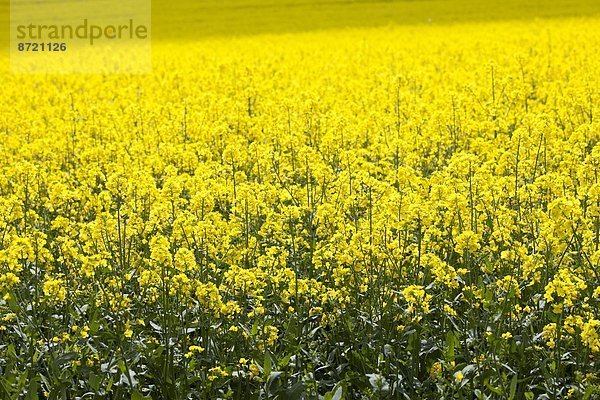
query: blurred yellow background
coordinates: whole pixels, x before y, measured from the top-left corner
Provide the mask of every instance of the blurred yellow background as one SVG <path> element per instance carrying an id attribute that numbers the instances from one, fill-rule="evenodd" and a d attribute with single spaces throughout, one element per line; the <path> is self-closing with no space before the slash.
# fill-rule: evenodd
<path id="1" fill-rule="evenodd" d="M 378 26 L 392 24 L 443 24 L 465 21 L 479 21 L 503 19 L 521 19 L 593 15 L 600 14 L 600 0 L 488 0 L 484 1 L 462 0 L 274 0 L 230 0 L 178 1 L 156 0 L 152 2 L 152 40 L 192 40 L 209 36 L 232 36 L 266 33 L 278 33 L 355 27 Z M 10 0 L 0 0 L 0 48 L 6 56 L 9 45 L 9 20 Z"/>

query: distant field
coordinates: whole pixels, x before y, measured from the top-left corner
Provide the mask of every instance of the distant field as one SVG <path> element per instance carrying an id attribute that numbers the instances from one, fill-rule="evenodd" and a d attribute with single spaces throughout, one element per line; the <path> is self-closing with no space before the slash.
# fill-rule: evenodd
<path id="1" fill-rule="evenodd" d="M 160 40 L 203 38 L 209 36 L 221 36 L 292 32 L 353 27 L 377 26 L 391 24 L 436 24 L 478 20 L 518 19 L 594 15 L 600 13 L 600 1 L 590 0 L 528 0 L 498 0 L 482 1 L 460 0 L 392 0 L 385 1 L 369 0 L 242 0 L 218 1 L 214 0 L 200 1 L 176 1 L 154 0 L 153 5 L 153 37 Z M 8 44 L 9 0 L 1 0 L 0 5 L 0 31 L 2 48 Z"/>
<path id="2" fill-rule="evenodd" d="M 243 35 L 247 34 L 304 31 L 308 30 L 400 24 L 446 23 L 475 20 L 520 19 L 527 18 L 591 15 L 600 13 L 600 2 L 591 0 L 566 0 L 550 1 L 536 0 L 526 1 L 520 0 L 490 1 L 454 0 L 392 0 L 384 1 L 362 0 L 312 0 L 258 1 L 254 0 L 218 1 L 210 1 L 197 2 L 176 2 L 172 5 L 165 2 L 155 2 L 154 7 L 154 33 L 158 39 L 183 38 L 193 38 L 210 35 Z"/>

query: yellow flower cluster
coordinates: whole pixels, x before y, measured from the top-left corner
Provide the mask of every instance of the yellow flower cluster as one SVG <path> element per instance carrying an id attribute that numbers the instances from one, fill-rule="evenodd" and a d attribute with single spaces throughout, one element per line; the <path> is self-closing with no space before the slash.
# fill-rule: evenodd
<path id="1" fill-rule="evenodd" d="M 426 294 L 425 290 L 422 286 L 418 285 L 410 285 L 403 290 L 404 297 L 408 304 L 407 311 L 409 313 L 421 312 L 426 314 L 430 312 L 430 302 L 432 298 L 432 294 Z M 420 319 L 422 317 L 419 316 L 416 318 Z"/>
<path id="2" fill-rule="evenodd" d="M 157 44 L 153 74 L 79 77 L 12 75 L 3 80 L 0 104 L 0 311 L 4 317 L 0 341 L 18 343 L 24 324 L 40 346 L 39 355 L 60 346 L 68 354 L 121 346 L 116 354 L 80 354 L 84 364 L 105 365 L 97 374 L 110 372 L 115 358 L 147 350 L 144 362 L 164 363 L 143 369 L 143 377 L 160 370 L 169 375 L 153 381 L 171 384 L 180 370 L 166 367 L 179 361 L 207 387 L 225 380 L 243 359 L 244 374 L 257 379 L 270 366 L 274 379 L 263 387 L 275 387 L 276 369 L 309 367 L 321 372 L 315 354 L 331 354 L 340 365 L 388 366 L 403 355 L 432 357 L 442 350 L 419 350 L 425 334 L 452 359 L 469 360 L 486 351 L 486 362 L 510 365 L 508 353 L 518 344 L 531 360 L 549 349 L 575 358 L 581 348 L 596 357 L 600 351 L 599 279 L 600 251 L 600 61 L 598 57 L 600 18 L 528 22 L 496 22 L 490 25 L 424 26 L 412 29 L 395 27 L 202 41 L 196 44 Z M 425 375 L 439 381 L 443 366 L 430 359 L 414 364 L 417 375 L 398 381 L 412 384 Z M 370 339 L 372 349 L 397 346 L 371 361 L 361 350 Z M 454 384 L 466 385 L 473 373 L 452 370 Z M 442 335 L 460 326 L 457 342 Z M 225 391 L 199 395 L 199 399 L 224 397 Z M 411 369 L 405 363 L 389 376 Z M 341 355 L 339 342 L 352 351 Z"/>
<path id="3" fill-rule="evenodd" d="M 66 297 L 66 289 L 64 285 L 64 280 L 59 277 L 53 278 L 48 276 L 43 283 L 43 288 L 44 294 L 48 297 L 51 302 L 63 302 Z"/>
<path id="4" fill-rule="evenodd" d="M 566 269 L 561 269 L 555 276 L 553 280 L 545 286 L 544 298 L 549 302 L 554 302 L 555 300 L 559 303 L 555 306 L 555 311 L 559 313 L 562 309 L 562 306 L 572 307 L 577 298 L 580 294 L 580 292 L 586 289 L 587 285 L 584 280 L 575 275 L 570 271 Z"/>

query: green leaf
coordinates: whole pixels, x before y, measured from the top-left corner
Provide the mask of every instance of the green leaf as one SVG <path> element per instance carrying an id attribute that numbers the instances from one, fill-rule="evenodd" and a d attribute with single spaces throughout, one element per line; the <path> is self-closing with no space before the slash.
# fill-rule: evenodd
<path id="1" fill-rule="evenodd" d="M 91 371 L 89 378 L 89 380 L 90 388 L 94 390 L 94 391 L 98 391 L 99 390 L 102 379 L 92 372 Z"/>
<path id="2" fill-rule="evenodd" d="M 144 398 L 142 394 L 137 390 L 134 389 L 131 394 L 131 400 L 143 400 Z"/>
<path id="3" fill-rule="evenodd" d="M 62 354 L 55 359 L 55 366 L 60 370 L 62 370 L 70 362 L 78 357 L 78 353 L 74 352 L 68 352 Z"/>
<path id="4" fill-rule="evenodd" d="M 109 394 L 114 382 L 113 377 L 110 377 L 110 378 L 106 387 L 106 391 L 108 395 Z"/>
<path id="5" fill-rule="evenodd" d="M 279 364 L 279 368 L 282 369 L 288 365 L 293 354 L 291 353 L 288 354 L 282 358 L 278 364 Z"/>
<path id="6" fill-rule="evenodd" d="M 39 390 L 39 378 L 35 377 L 35 378 L 30 379 L 28 387 L 26 399 L 29 400 L 38 400 L 38 396 L 37 394 Z"/>
<path id="7" fill-rule="evenodd" d="M 285 394 L 285 398 L 289 400 L 297 400 L 301 399 L 303 395 L 305 390 L 305 385 L 301 382 L 297 382 L 288 389 L 287 390 Z"/>
<path id="8" fill-rule="evenodd" d="M 265 379 L 266 378 L 269 378 L 270 375 L 272 370 L 272 361 L 269 353 L 267 351 L 265 354 L 264 367 L 263 365 Z"/>
<path id="9" fill-rule="evenodd" d="M 535 395 L 533 392 L 529 391 L 527 392 L 525 392 L 525 399 L 528 400 L 533 400 Z"/>
<path id="10" fill-rule="evenodd" d="M 510 385 L 509 400 L 513 400 L 515 398 L 517 386 L 518 378 L 516 374 L 512 377 Z"/>
<path id="11" fill-rule="evenodd" d="M 582 398 L 584 400 L 589 400 L 594 393 L 595 391 L 594 386 L 588 386 L 586 389 Z"/>
<path id="12" fill-rule="evenodd" d="M 453 331 L 448 331 L 446 335 L 446 344 L 445 342 L 446 347 L 446 351 L 445 358 L 451 360 L 455 359 L 455 349 L 458 344 L 459 346 L 459 342 L 458 339 Z"/>
<path id="13" fill-rule="evenodd" d="M 485 384 L 488 389 L 494 393 L 501 396 L 502 394 L 503 396 L 503 391 L 499 388 L 493 386 L 487 381 L 485 381 Z"/>
<path id="14" fill-rule="evenodd" d="M 340 382 L 334 388 L 332 391 L 328 392 L 324 395 L 324 400 L 341 400 L 343 397 L 343 386 Z"/>

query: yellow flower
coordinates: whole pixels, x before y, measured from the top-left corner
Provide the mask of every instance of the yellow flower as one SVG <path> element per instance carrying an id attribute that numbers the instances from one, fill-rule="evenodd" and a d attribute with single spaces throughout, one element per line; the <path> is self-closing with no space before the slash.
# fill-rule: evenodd
<path id="1" fill-rule="evenodd" d="M 219 366 L 217 366 L 209 369 L 209 372 L 212 374 L 217 375 L 223 377 L 228 376 L 229 374 Z"/>
<path id="2" fill-rule="evenodd" d="M 133 335 L 133 330 L 131 329 L 131 325 L 129 321 L 127 321 L 125 325 L 124 337 L 129 338 L 131 338 Z"/>
<path id="3" fill-rule="evenodd" d="M 466 251 L 472 254 L 480 249 L 480 239 L 479 235 L 472 231 L 466 230 L 456 237 L 455 242 L 456 242 L 455 249 L 456 253 L 462 254 Z"/>
<path id="4" fill-rule="evenodd" d="M 432 297 L 430 294 L 426 294 L 425 290 L 423 286 L 417 285 L 410 285 L 405 288 L 403 292 L 406 300 L 409 304 L 408 311 L 411 312 L 418 310 L 422 310 L 425 314 L 430 312 L 430 305 L 429 303 Z"/>
<path id="5" fill-rule="evenodd" d="M 457 312 L 451 307 L 448 305 L 444 305 L 444 310 L 447 314 L 455 317 L 457 316 Z"/>
<path id="6" fill-rule="evenodd" d="M 47 275 L 43 284 L 43 289 L 45 296 L 49 298 L 50 301 L 59 303 L 65 301 L 66 297 L 66 291 L 64 279 L 57 277 L 53 278 Z"/>
<path id="7" fill-rule="evenodd" d="M 90 328 L 86 325 L 81 329 L 80 334 L 82 338 L 86 338 L 89 337 L 89 332 Z"/>
<path id="8" fill-rule="evenodd" d="M 188 358 L 192 357 L 195 353 L 199 354 L 203 352 L 204 352 L 205 349 L 203 347 L 195 345 L 191 345 L 188 349 L 189 351 L 184 355 L 187 359 Z"/>
<path id="9" fill-rule="evenodd" d="M 442 371 L 442 365 L 439 361 L 434 363 L 433 363 L 430 369 L 430 377 L 432 380 L 436 380 L 438 378 Z"/>
<path id="10" fill-rule="evenodd" d="M 251 377 L 255 377 L 259 375 L 260 375 L 260 370 L 258 366 L 256 364 L 252 363 L 249 368 L 250 375 Z"/>
<path id="11" fill-rule="evenodd" d="M 592 352 L 596 353 L 600 352 L 600 320 L 594 319 L 590 319 L 589 321 L 584 323 L 581 330 L 581 337 L 582 341 Z"/>
<path id="12" fill-rule="evenodd" d="M 554 348 L 556 345 L 555 341 L 557 333 L 557 331 L 556 333 L 557 327 L 556 323 L 552 323 L 545 325 L 543 329 L 543 336 L 546 340 L 546 345 L 551 348 Z"/>
<path id="13" fill-rule="evenodd" d="M 587 288 L 587 284 L 573 272 L 566 268 L 561 268 L 551 282 L 546 285 L 544 297 L 549 303 L 556 301 L 561 302 L 554 305 L 553 311 L 556 313 L 562 312 L 562 306 L 572 307 L 580 292 Z"/>

